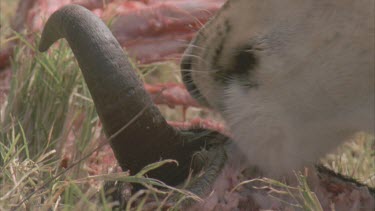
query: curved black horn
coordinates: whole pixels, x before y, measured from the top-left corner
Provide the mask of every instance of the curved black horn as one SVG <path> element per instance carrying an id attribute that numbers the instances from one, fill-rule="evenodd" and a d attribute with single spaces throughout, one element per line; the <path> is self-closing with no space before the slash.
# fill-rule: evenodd
<path id="1" fill-rule="evenodd" d="M 141 82 L 135 73 L 126 55 L 120 45 L 102 20 L 86 9 L 77 5 L 68 5 L 55 12 L 48 20 L 43 31 L 39 48 L 40 51 L 45 51 L 56 41 L 61 38 L 66 38 L 80 66 L 107 136 L 109 137 L 116 133 L 138 114 L 142 112 L 135 121 L 111 140 L 111 146 L 120 165 L 124 170 L 129 169 L 132 174 L 136 173 L 146 165 L 164 159 L 174 159 L 179 162 L 180 166 L 170 165 L 151 172 L 148 176 L 160 179 L 172 185 L 181 182 L 188 173 L 192 152 L 199 149 L 200 146 L 184 145 L 181 133 L 168 125 L 145 91 Z"/>

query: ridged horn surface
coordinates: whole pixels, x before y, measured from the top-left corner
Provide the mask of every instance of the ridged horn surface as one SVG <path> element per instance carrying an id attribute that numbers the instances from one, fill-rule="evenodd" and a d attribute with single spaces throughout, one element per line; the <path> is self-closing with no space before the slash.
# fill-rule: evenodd
<path id="1" fill-rule="evenodd" d="M 124 170 L 129 169 L 133 175 L 146 165 L 161 159 L 174 159 L 179 162 L 180 168 L 170 165 L 152 172 L 149 176 L 160 179 L 170 184 L 174 184 L 182 181 L 188 173 L 192 150 L 200 147 L 184 146 L 181 134 L 173 128 L 168 125 L 158 110 L 153 104 L 151 99 L 145 91 L 141 82 L 135 73 L 126 55 L 118 42 L 104 23 L 95 15 L 88 10 L 78 5 L 68 5 L 55 12 L 48 20 L 43 31 L 39 48 L 40 51 L 45 51 L 56 41 L 61 38 L 66 38 L 77 60 L 82 71 L 105 131 L 109 137 L 118 131 L 143 110 L 142 114 L 128 127 L 111 141 L 111 146 L 120 165 Z"/>

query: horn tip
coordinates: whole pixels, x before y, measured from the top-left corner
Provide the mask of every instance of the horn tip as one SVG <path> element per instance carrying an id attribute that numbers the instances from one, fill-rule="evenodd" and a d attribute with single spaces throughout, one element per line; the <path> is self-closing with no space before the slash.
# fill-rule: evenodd
<path id="1" fill-rule="evenodd" d="M 47 51 L 49 47 L 48 47 L 41 42 L 38 47 L 39 52 L 43 52 Z"/>

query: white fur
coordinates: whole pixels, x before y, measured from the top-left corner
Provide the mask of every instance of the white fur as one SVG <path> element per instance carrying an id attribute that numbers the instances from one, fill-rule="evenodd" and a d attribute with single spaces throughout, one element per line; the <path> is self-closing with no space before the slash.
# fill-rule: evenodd
<path id="1" fill-rule="evenodd" d="M 216 17 L 201 30 L 187 52 L 194 55 L 191 68 L 193 81 L 204 97 L 213 108 L 219 108 L 220 103 L 226 108 L 221 112 L 230 128 L 235 140 L 248 159 L 250 163 L 259 166 L 267 175 L 282 175 L 289 171 L 315 161 L 338 146 L 359 131 L 374 133 L 375 123 L 374 71 L 375 45 L 374 0 L 304 0 L 230 0 L 225 8 L 218 13 Z M 213 79 L 216 70 L 212 67 L 216 65 L 226 66 L 232 65 L 231 60 L 236 49 L 249 44 L 253 45 L 259 62 L 249 80 L 255 80 L 260 86 L 245 91 L 235 79 L 225 88 Z M 220 42 L 224 42 L 218 64 L 213 64 L 213 53 Z M 226 20 L 232 29 L 226 35 L 224 24 Z"/>

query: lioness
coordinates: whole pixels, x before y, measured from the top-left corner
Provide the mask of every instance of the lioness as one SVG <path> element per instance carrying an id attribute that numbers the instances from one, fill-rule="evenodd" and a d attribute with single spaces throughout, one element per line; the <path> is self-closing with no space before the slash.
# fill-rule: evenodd
<path id="1" fill-rule="evenodd" d="M 281 1 L 271 0 L 229 0 L 212 20 L 202 28 L 185 53 L 182 63 L 182 74 L 184 82 L 191 94 L 200 102 L 220 112 L 226 121 L 235 140 L 250 163 L 258 167 L 267 175 L 278 176 L 313 162 L 338 146 L 359 131 L 374 133 L 375 123 L 374 71 L 375 45 L 374 0 L 362 0 L 358 1 L 346 0 L 285 0 Z"/>

